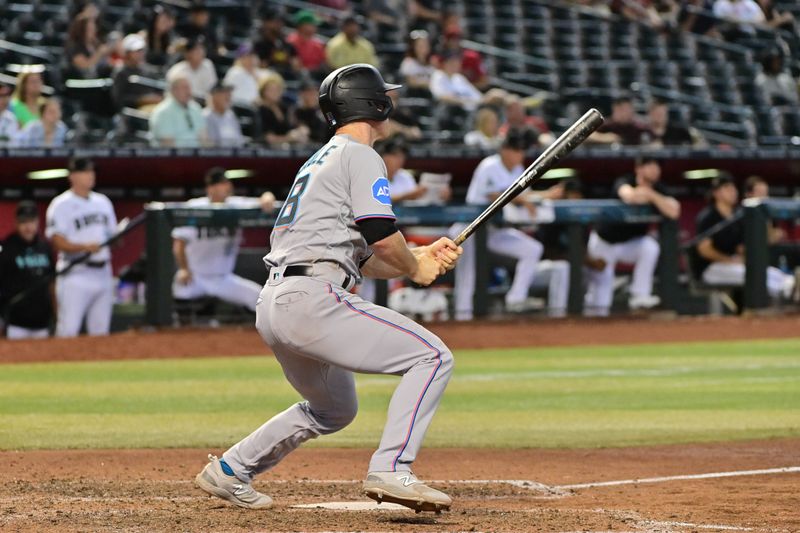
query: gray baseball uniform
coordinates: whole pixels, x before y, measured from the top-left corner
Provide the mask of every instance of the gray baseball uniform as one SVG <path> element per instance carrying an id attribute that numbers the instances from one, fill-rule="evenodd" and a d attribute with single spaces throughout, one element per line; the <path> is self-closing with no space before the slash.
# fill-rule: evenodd
<path id="1" fill-rule="evenodd" d="M 452 354 L 439 338 L 403 315 L 367 301 L 348 291 L 360 276 L 359 267 L 369 256 L 369 249 L 355 222 L 369 218 L 393 218 L 384 162 L 372 148 L 343 135 L 336 135 L 301 167 L 271 235 L 271 251 L 264 259 L 271 272 L 258 302 L 256 326 L 263 339 L 271 346 L 289 382 L 306 399 L 277 415 L 225 453 L 223 458 L 242 481 L 250 482 L 255 475 L 270 468 L 306 440 L 343 429 L 357 414 L 357 402 L 353 372 L 403 376 L 391 400 L 382 440 L 369 465 L 369 471 L 408 471 L 415 458 L 450 376 L 453 364 Z M 298 265 L 308 266 L 307 275 L 296 275 Z"/>

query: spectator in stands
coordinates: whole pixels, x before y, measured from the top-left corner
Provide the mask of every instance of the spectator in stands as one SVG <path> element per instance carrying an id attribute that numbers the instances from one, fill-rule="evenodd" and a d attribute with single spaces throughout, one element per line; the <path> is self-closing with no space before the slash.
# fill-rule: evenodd
<path id="1" fill-rule="evenodd" d="M 440 0 L 411 0 L 407 3 L 408 15 L 408 30 L 427 30 L 429 33 L 437 27 L 443 21 L 443 15 L 440 9 Z"/>
<path id="2" fill-rule="evenodd" d="M 462 58 L 460 53 L 450 49 L 442 58 L 441 68 L 433 72 L 430 89 L 434 98 L 440 102 L 471 111 L 477 108 L 483 96 L 481 92 L 461 73 Z"/>
<path id="3" fill-rule="evenodd" d="M 546 146 L 551 144 L 555 139 L 546 122 L 540 117 L 528 114 L 523 99 L 516 95 L 511 94 L 506 97 L 504 109 L 505 111 L 505 122 L 500 126 L 499 133 L 503 136 L 511 129 L 517 129 L 523 131 L 530 131 L 529 135 L 535 140 L 534 144 L 541 146 Z"/>
<path id="4" fill-rule="evenodd" d="M 314 143 L 324 143 L 328 141 L 330 137 L 328 126 L 319 107 L 318 99 L 319 95 L 319 89 L 318 85 L 310 80 L 304 80 L 300 86 L 298 104 L 295 110 L 295 123 L 306 127 L 309 132 L 309 140 Z M 391 91 L 392 94 L 398 91 Z"/>
<path id="5" fill-rule="evenodd" d="M 112 97 L 117 108 L 128 107 L 138 109 L 149 109 L 162 101 L 164 96 L 150 87 L 130 79 L 134 76 L 154 78 L 153 73 L 145 70 L 145 56 L 146 42 L 140 34 L 129 34 L 122 40 L 122 46 L 125 54 L 123 66 L 117 70 L 113 77 Z"/>
<path id="6" fill-rule="evenodd" d="M 20 72 L 16 81 L 16 85 L 11 102 L 11 108 L 19 123 L 19 127 L 23 127 L 30 122 L 39 118 L 40 108 L 44 98 L 42 94 L 43 83 L 41 74 L 43 67 L 37 68 L 31 67 Z"/>
<path id="7" fill-rule="evenodd" d="M 56 98 L 49 98 L 42 103 L 40 109 L 40 119 L 34 120 L 30 122 L 19 132 L 15 145 L 20 147 L 33 148 L 48 148 L 63 147 L 65 143 L 68 129 L 65 123 L 61 120 L 62 116 L 60 101 Z"/>
<path id="8" fill-rule="evenodd" d="M 432 75 L 435 69 L 431 62 L 432 51 L 428 32 L 421 30 L 415 30 L 409 34 L 405 57 L 400 66 L 400 73 L 404 78 L 404 84 L 409 95 L 415 95 L 426 97 L 430 97 L 430 86 Z"/>
<path id="9" fill-rule="evenodd" d="M 184 49 L 184 60 L 177 63 L 170 68 L 167 73 L 166 78 L 168 82 L 178 77 L 185 78 L 189 81 L 193 95 L 200 98 L 204 98 L 218 81 L 216 71 L 212 62 L 206 56 L 206 48 L 204 40 L 201 36 L 200 38 L 186 41 Z"/>
<path id="10" fill-rule="evenodd" d="M 476 51 L 462 48 L 461 43 L 463 32 L 460 26 L 460 21 L 456 15 L 448 15 L 447 20 L 453 22 L 443 28 L 442 39 L 440 47 L 439 56 L 442 59 L 450 53 L 453 52 L 459 53 L 461 60 L 460 72 L 476 87 L 483 91 L 489 87 L 488 72 L 484 64 L 481 55 Z"/>
<path id="11" fill-rule="evenodd" d="M 499 118 L 496 112 L 490 107 L 483 107 L 477 111 L 475 119 L 475 129 L 467 133 L 464 138 L 464 143 L 468 146 L 473 146 L 489 150 L 497 150 L 502 142 L 502 138 L 499 132 Z"/>
<path id="12" fill-rule="evenodd" d="M 716 17 L 727 21 L 736 24 L 738 31 L 748 34 L 752 34 L 755 32 L 754 25 L 764 24 L 767 21 L 765 15 L 761 8 L 755 0 L 715 0 L 713 8 L 713 12 Z"/>
<path id="13" fill-rule="evenodd" d="M 423 136 L 417 116 L 402 105 L 402 101 L 400 100 L 399 91 L 389 91 L 388 94 L 392 100 L 394 109 L 390 117 L 386 122 L 387 136 L 401 135 L 406 139 L 411 141 L 420 140 Z"/>
<path id="14" fill-rule="evenodd" d="M 767 101 L 775 105 L 796 105 L 799 103 L 798 94 L 798 83 L 784 67 L 784 57 L 781 51 L 776 48 L 772 48 L 765 55 L 762 60 L 762 70 L 756 77 L 756 84 L 763 93 Z"/>
<path id="15" fill-rule="evenodd" d="M 170 95 L 163 101 L 155 107 L 149 119 L 151 141 L 154 146 L 171 147 L 197 147 L 205 143 L 206 135 L 204 126 L 205 122 L 200 106 L 192 98 L 192 92 L 190 82 L 186 77 L 176 76 L 168 81 Z"/>
<path id="16" fill-rule="evenodd" d="M 408 154 L 408 148 L 402 136 L 390 136 L 376 145 L 376 150 L 382 157 L 387 169 L 387 178 L 389 182 L 389 194 L 393 204 L 418 199 L 426 194 L 428 190 L 425 186 L 418 185 L 413 175 L 404 168 Z M 450 187 L 442 190 L 441 201 L 447 201 L 450 197 Z"/>
<path id="17" fill-rule="evenodd" d="M 641 23 L 649 26 L 655 29 L 661 29 L 665 27 L 665 22 L 656 7 L 655 3 L 651 0 L 612 0 L 610 6 L 611 12 L 622 16 L 631 21 Z M 662 0 L 662 4 L 666 1 Z"/>
<path id="18" fill-rule="evenodd" d="M 367 39 L 360 35 L 360 25 L 358 19 L 353 15 L 345 17 L 341 25 L 341 31 L 329 40 L 325 48 L 327 64 L 333 69 L 356 63 L 366 63 L 378 67 L 379 63 L 374 47 Z"/>
<path id="19" fill-rule="evenodd" d="M 596 226 L 589 239 L 588 250 L 589 256 L 604 260 L 605 268 L 601 271 L 591 273 L 585 301 L 586 314 L 594 316 L 607 316 L 613 299 L 615 265 L 619 261 L 634 264 L 633 279 L 629 290 L 630 296 L 628 302 L 631 309 L 655 308 L 661 300 L 653 294 L 653 277 L 660 253 L 660 247 L 657 241 L 649 235 L 649 224 L 625 224 L 601 223 Z M 667 218 L 677 220 L 680 215 L 680 204 L 660 185 L 661 169 L 659 162 L 652 158 L 644 158 L 636 161 L 634 178 L 621 178 L 614 183 L 615 196 L 627 204 L 651 205 Z"/>
<path id="20" fill-rule="evenodd" d="M 276 71 L 283 77 L 287 79 L 295 79 L 302 68 L 302 64 L 298 57 L 295 49 L 283 36 L 284 21 L 279 11 L 272 7 L 265 7 L 261 13 L 261 23 L 258 36 L 254 44 L 254 49 L 259 58 L 262 68 L 270 68 Z"/>
<path id="21" fill-rule="evenodd" d="M 16 117 L 10 108 L 11 97 L 14 89 L 9 85 L 0 81 L 0 147 L 12 145 L 19 131 L 19 126 Z"/>
<path id="22" fill-rule="evenodd" d="M 173 32 L 176 23 L 175 14 L 169 7 L 158 3 L 154 8 L 148 26 L 146 47 L 147 51 L 146 60 L 148 64 L 161 68 L 171 63 L 170 59 L 174 51 L 172 44 Z"/>
<path id="23" fill-rule="evenodd" d="M 718 37 L 719 33 L 715 28 L 716 21 L 712 15 L 714 0 L 684 0 L 681 5 L 677 20 L 681 30 L 703 35 Z"/>
<path id="24" fill-rule="evenodd" d="M 371 24 L 371 34 L 376 35 L 388 30 L 390 31 L 394 29 L 400 16 L 398 9 L 400 6 L 393 0 L 365 0 L 363 8 L 365 13 Z"/>
<path id="25" fill-rule="evenodd" d="M 302 67 L 311 73 L 320 74 L 326 67 L 325 45 L 316 35 L 319 22 L 318 18 L 314 12 L 307 10 L 301 10 L 296 13 L 293 20 L 296 28 L 295 31 L 288 36 L 287 42 L 293 46 L 300 60 Z"/>
<path id="26" fill-rule="evenodd" d="M 797 28 L 795 24 L 795 19 L 793 15 L 790 11 L 784 11 L 782 12 L 775 8 L 773 0 L 758 0 L 758 3 L 765 15 L 766 24 L 770 27 L 776 29 L 783 29 L 795 35 L 797 34 Z"/>
<path id="27" fill-rule="evenodd" d="M 38 210 L 35 203 L 30 201 L 21 201 L 16 208 L 15 232 L 7 237 L 0 246 L 0 313 L 6 320 L 6 335 L 8 339 L 46 338 L 49 334 L 49 327 L 54 314 L 55 301 L 53 252 L 48 242 L 39 233 L 39 219 Z"/>
<path id="28" fill-rule="evenodd" d="M 651 137 L 650 131 L 636 117 L 632 99 L 628 96 L 622 96 L 615 99 L 612 105 L 612 113 L 610 118 L 593 134 L 588 138 L 593 142 L 608 144 L 639 145 Z"/>
<path id="29" fill-rule="evenodd" d="M 224 48 L 220 47 L 215 28 L 211 23 L 210 13 L 204 1 L 193 1 L 189 9 L 188 18 L 187 22 L 178 28 L 178 33 L 188 41 L 193 41 L 202 40 L 205 44 L 207 54 L 209 58 L 215 59 L 221 54 L 225 52 Z"/>
<path id="30" fill-rule="evenodd" d="M 243 43 L 238 49 L 236 53 L 237 57 L 233 65 L 227 72 L 224 78 L 224 84 L 233 88 L 232 99 L 234 103 L 241 105 L 252 106 L 257 104 L 259 97 L 259 77 L 269 72 L 260 73 L 258 67 L 258 59 L 250 43 Z"/>
<path id="31" fill-rule="evenodd" d="M 682 125 L 672 123 L 669 119 L 669 109 L 667 103 L 664 101 L 656 99 L 651 102 L 648 112 L 648 129 L 650 133 L 649 144 L 655 147 L 690 145 L 700 144 L 699 139 L 699 134 Z"/>
<path id="32" fill-rule="evenodd" d="M 712 182 L 711 199 L 710 205 L 700 212 L 696 220 L 696 234 L 703 237 L 696 246 L 695 254 L 694 274 L 710 285 L 744 285 L 745 275 L 744 252 L 744 224 L 742 218 L 738 216 L 738 190 L 729 175 L 717 176 Z M 790 298 L 794 290 L 795 278 L 770 265 L 767 269 L 767 291 L 774 297 L 782 296 Z"/>
<path id="33" fill-rule="evenodd" d="M 295 124 L 293 111 L 283 102 L 284 81 L 279 75 L 275 74 L 262 79 L 260 92 L 261 100 L 259 108 L 262 129 L 266 143 L 271 146 L 277 146 L 285 144 L 304 144 L 308 142 L 310 132 L 306 126 Z"/>
<path id="34" fill-rule="evenodd" d="M 212 89 L 208 98 L 207 106 L 203 112 L 208 140 L 211 146 L 220 147 L 241 147 L 245 142 L 238 119 L 231 109 L 232 92 L 233 88 L 220 82 Z"/>
<path id="35" fill-rule="evenodd" d="M 107 76 L 111 72 L 111 67 L 108 61 L 112 46 L 101 42 L 97 33 L 97 22 L 95 18 L 86 16 L 79 16 L 71 22 L 68 32 L 68 36 L 65 47 L 65 55 L 69 62 L 67 76 L 83 79 Z"/>

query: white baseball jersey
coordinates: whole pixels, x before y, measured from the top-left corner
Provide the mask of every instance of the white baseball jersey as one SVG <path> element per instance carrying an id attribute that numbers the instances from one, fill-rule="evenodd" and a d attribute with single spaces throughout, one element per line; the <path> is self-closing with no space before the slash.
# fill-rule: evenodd
<path id="1" fill-rule="evenodd" d="M 469 204 L 473 204 L 484 205 L 492 202 L 491 194 L 500 194 L 506 190 L 520 176 L 524 169 L 521 164 L 509 170 L 503 164 L 499 154 L 486 157 L 482 160 L 476 169 L 474 173 L 467 192 L 466 201 Z"/>
<path id="2" fill-rule="evenodd" d="M 410 172 L 404 169 L 399 169 L 391 178 L 389 182 L 389 189 L 390 197 L 394 198 L 412 192 L 417 188 L 417 184 L 413 176 Z"/>
<path id="3" fill-rule="evenodd" d="M 171 234 L 173 238 L 187 242 L 185 251 L 189 270 L 196 275 L 206 275 L 215 276 L 229 274 L 234 270 L 236 260 L 242 239 L 242 229 L 235 227 L 219 227 L 186 226 L 174 228 Z M 259 200 L 254 198 L 231 196 L 225 200 L 224 205 L 233 208 L 250 208 L 259 207 Z M 212 205 L 211 200 L 207 197 L 193 198 L 186 202 L 188 206 L 197 207 L 204 207 Z"/>
<path id="4" fill-rule="evenodd" d="M 79 244 L 100 243 L 105 241 L 116 233 L 117 221 L 112 203 L 105 195 L 92 191 L 87 198 L 82 197 L 69 190 L 53 198 L 47 210 L 46 217 L 47 224 L 46 235 L 50 239 L 57 234 L 61 235 L 70 242 Z M 111 253 L 108 247 L 104 247 L 91 256 L 89 262 L 108 262 L 111 258 Z M 72 260 L 82 254 L 61 252 L 58 254 L 57 269 L 63 268 Z"/>

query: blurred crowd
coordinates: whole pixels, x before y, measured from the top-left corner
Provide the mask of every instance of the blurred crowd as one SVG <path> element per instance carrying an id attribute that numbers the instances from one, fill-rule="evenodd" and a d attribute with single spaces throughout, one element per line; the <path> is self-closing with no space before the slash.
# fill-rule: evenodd
<path id="1" fill-rule="evenodd" d="M 71 80 L 113 79 L 109 102 L 88 91 L 89 108 L 111 107 L 112 113 L 127 110 L 148 123 L 146 136 L 151 145 L 164 147 L 241 146 L 252 143 L 276 147 L 319 144 L 329 135 L 315 99 L 319 81 L 331 70 L 350 63 L 367 63 L 381 67 L 382 60 L 369 36 L 392 24 L 398 16 L 407 16 L 406 53 L 397 71 L 383 72 L 386 77 L 403 84 L 405 88 L 396 98 L 392 129 L 412 142 L 424 140 L 418 117 L 403 104 L 408 99 L 427 99 L 435 104 L 442 128 L 468 132 L 462 142 L 487 149 L 498 148 L 508 127 L 527 128 L 531 146 L 548 144 L 553 136 L 538 107 L 542 101 L 533 95 L 513 94 L 492 84 L 482 54 L 462 46 L 465 31 L 458 15 L 438 8 L 439 2 L 419 0 L 398 3 L 391 0 L 371 0 L 365 3 L 366 17 L 354 16 L 345 2 L 289 13 L 281 6 L 266 3 L 258 12 L 251 38 L 228 50 L 222 43 L 213 13 L 204 2 L 192 2 L 186 10 L 177 11 L 165 3 L 154 6 L 146 28 L 134 33 L 103 32 L 103 12 L 88 0 L 76 3 L 64 46 L 64 77 Z M 598 1 L 582 0 L 577 3 L 651 25 L 657 29 L 674 28 L 732 38 L 755 25 L 781 28 L 795 35 L 796 27 L 791 14 L 775 10 L 770 0 L 673 1 L 631 0 Z M 14 84 L 0 82 L 0 147 L 60 147 L 71 141 L 58 96 L 43 92 L 43 65 L 27 65 L 21 68 Z M 703 145 L 703 138 L 687 124 L 670 124 L 667 101 L 639 102 L 623 97 L 614 102 L 612 125 L 591 140 L 598 143 L 645 145 Z M 788 51 L 777 47 L 765 53 L 757 84 L 773 103 L 798 103 L 798 84 L 785 64 Z M 318 32 L 321 23 L 337 24 L 340 30 L 329 39 Z M 634 103 L 647 107 L 647 117 L 636 117 Z"/>

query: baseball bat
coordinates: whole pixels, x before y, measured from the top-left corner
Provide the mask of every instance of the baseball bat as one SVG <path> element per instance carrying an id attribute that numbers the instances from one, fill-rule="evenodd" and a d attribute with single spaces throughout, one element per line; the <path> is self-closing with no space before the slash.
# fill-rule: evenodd
<path id="1" fill-rule="evenodd" d="M 458 235 L 454 241 L 457 245 L 461 244 L 475 232 L 485 222 L 537 180 L 558 161 L 569 154 L 603 123 L 604 119 L 601 113 L 593 108 L 588 111 L 560 136 L 521 174 L 519 178 Z"/>

